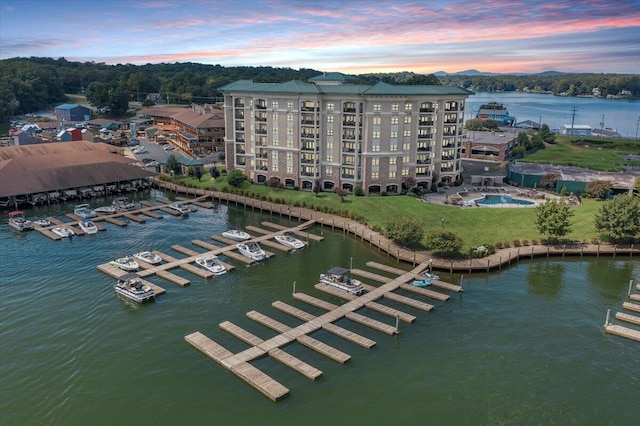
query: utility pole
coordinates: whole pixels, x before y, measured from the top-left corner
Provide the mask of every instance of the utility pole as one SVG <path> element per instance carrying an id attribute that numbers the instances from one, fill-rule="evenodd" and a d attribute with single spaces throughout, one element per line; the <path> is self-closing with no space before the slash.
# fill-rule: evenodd
<path id="1" fill-rule="evenodd" d="M 635 139 L 637 143 L 638 141 L 638 130 L 640 126 L 640 118 L 639 116 L 637 120 L 636 130 Z"/>
<path id="2" fill-rule="evenodd" d="M 571 134 L 573 137 L 574 133 L 574 125 L 575 117 L 577 110 L 577 108 L 575 107 L 573 108 L 572 109 L 572 115 L 571 130 Z"/>

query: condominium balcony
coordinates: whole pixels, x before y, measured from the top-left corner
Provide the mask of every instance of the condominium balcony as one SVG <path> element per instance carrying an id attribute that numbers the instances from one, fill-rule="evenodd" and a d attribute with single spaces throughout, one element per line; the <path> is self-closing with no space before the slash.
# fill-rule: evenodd
<path id="1" fill-rule="evenodd" d="M 342 135 L 342 139 L 351 140 L 355 140 L 355 135 L 349 134 L 344 134 L 346 135 Z"/>
<path id="2" fill-rule="evenodd" d="M 431 113 L 435 112 L 435 108 L 431 107 L 433 108 L 421 108 L 420 107 L 419 112 L 424 113 Z"/>
<path id="3" fill-rule="evenodd" d="M 245 105 L 243 101 L 239 101 L 237 98 L 234 103 L 234 106 L 240 108 L 246 107 L 245 106 Z"/>
<path id="4" fill-rule="evenodd" d="M 342 175 L 341 173 L 341 177 L 345 179 L 354 179 L 355 177 L 355 175 L 353 174 L 347 174 L 343 173 Z"/>
<path id="5" fill-rule="evenodd" d="M 267 108 L 266 104 L 256 104 L 254 105 L 256 109 L 260 109 L 263 110 Z"/>
<path id="6" fill-rule="evenodd" d="M 419 120 L 419 125 L 422 126 L 432 126 L 434 125 L 434 121 L 432 120 Z"/>
<path id="7" fill-rule="evenodd" d="M 418 159 L 416 162 L 416 164 L 427 165 L 431 164 L 431 160 L 429 159 L 421 159 L 423 160 Z"/>
<path id="8" fill-rule="evenodd" d="M 302 119 L 301 122 L 301 124 L 311 125 L 315 125 L 319 124 L 319 121 L 310 119 Z"/>
<path id="9" fill-rule="evenodd" d="M 301 111 L 308 112 L 318 111 L 318 109 L 317 107 L 303 106 L 301 107 Z"/>
<path id="10" fill-rule="evenodd" d="M 264 153 L 260 153 L 256 154 L 257 159 L 258 158 L 262 158 L 266 159 L 268 156 L 266 152 Z"/>
<path id="11" fill-rule="evenodd" d="M 345 120 L 344 122 L 343 120 L 343 125 L 346 126 L 356 126 L 356 122 L 351 120 Z"/>
<path id="12" fill-rule="evenodd" d="M 241 143 L 245 143 L 245 139 L 244 138 L 240 138 L 236 137 L 235 142 Z"/>
<path id="13" fill-rule="evenodd" d="M 266 122 L 267 120 L 267 118 L 265 117 L 256 116 L 255 119 L 255 121 L 260 122 Z"/>
<path id="14" fill-rule="evenodd" d="M 431 147 L 419 147 L 418 146 L 417 151 L 422 152 L 431 152 Z"/>
<path id="15" fill-rule="evenodd" d="M 243 149 L 236 149 L 236 154 L 244 154 L 247 152 Z"/>
<path id="16" fill-rule="evenodd" d="M 458 122 L 458 120 L 456 119 L 446 119 L 444 122 L 444 123 L 449 124 L 457 124 Z"/>
<path id="17" fill-rule="evenodd" d="M 311 159 L 307 158 L 302 158 L 300 161 L 301 163 L 306 164 L 312 164 L 316 162 L 316 160 L 312 158 Z"/>
<path id="18" fill-rule="evenodd" d="M 319 151 L 319 147 L 317 146 L 302 145 L 301 150 L 304 151 Z"/>
<path id="19" fill-rule="evenodd" d="M 245 127 L 243 126 L 236 126 L 235 130 L 238 131 L 245 131 Z"/>
<path id="20" fill-rule="evenodd" d="M 317 136 L 314 134 L 306 133 L 302 133 L 301 136 L 303 138 L 309 138 L 313 139 Z"/>
<path id="21" fill-rule="evenodd" d="M 441 172 L 447 173 L 448 172 L 453 172 L 454 170 L 454 168 L 453 167 L 449 167 L 447 168 L 441 168 Z"/>
<path id="22" fill-rule="evenodd" d="M 300 174 L 300 175 L 305 176 L 315 176 L 315 173 L 314 172 L 302 171 Z"/>
<path id="23" fill-rule="evenodd" d="M 262 134 L 266 135 L 267 134 L 267 130 L 265 129 L 256 129 L 255 132 L 257 134 Z"/>

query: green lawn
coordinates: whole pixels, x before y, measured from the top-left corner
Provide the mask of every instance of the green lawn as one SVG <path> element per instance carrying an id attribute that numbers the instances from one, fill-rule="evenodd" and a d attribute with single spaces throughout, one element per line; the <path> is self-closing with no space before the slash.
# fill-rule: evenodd
<path id="1" fill-rule="evenodd" d="M 573 137 L 556 136 L 557 144 L 553 145 L 547 145 L 545 149 L 540 150 L 533 154 L 524 157 L 521 161 L 526 162 L 574 166 L 603 171 L 622 171 L 624 165 L 631 165 L 640 166 L 640 162 L 625 160 L 621 154 L 631 154 L 640 155 L 640 145 L 631 139 L 586 138 L 580 139 Z"/>
<path id="2" fill-rule="evenodd" d="M 514 240 L 540 240 L 541 236 L 534 227 L 535 210 L 530 208 L 487 209 L 481 208 L 462 208 L 422 202 L 417 198 L 409 196 L 371 196 L 357 197 L 352 195 L 346 196 L 344 204 L 336 194 L 329 192 L 322 192 L 316 198 L 311 191 L 299 191 L 288 189 L 273 189 L 263 185 L 244 183 L 243 189 L 294 205 L 303 203 L 307 206 L 327 206 L 334 209 L 347 210 L 363 218 L 369 226 L 382 226 L 395 218 L 402 217 L 415 218 L 421 222 L 426 235 L 445 229 L 457 233 L 464 241 L 463 253 L 469 248 L 481 245 L 509 242 L 512 246 Z M 588 241 L 599 236 L 594 230 L 594 214 L 599 210 L 601 203 L 594 200 L 585 199 L 582 206 L 574 208 L 573 231 L 567 238 L 576 241 Z M 208 189 L 212 188 L 211 178 L 205 174 L 199 184 L 196 178 L 176 177 L 176 182 Z M 221 190 L 227 186 L 226 178 L 220 176 L 215 183 L 216 190 Z"/>

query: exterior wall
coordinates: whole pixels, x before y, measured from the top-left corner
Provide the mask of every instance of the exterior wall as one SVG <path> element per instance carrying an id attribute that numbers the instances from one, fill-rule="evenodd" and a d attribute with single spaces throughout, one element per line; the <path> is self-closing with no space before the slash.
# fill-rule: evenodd
<path id="1" fill-rule="evenodd" d="M 359 184 L 366 193 L 387 192 L 400 192 L 404 177 L 414 177 L 421 186 L 429 187 L 434 179 L 438 182 L 452 182 L 460 177 L 463 118 L 466 95 L 432 95 L 373 96 L 334 94 L 281 94 L 242 92 L 224 94 L 226 165 L 228 169 L 241 169 L 251 180 L 264 181 L 276 176 L 284 185 L 312 189 L 314 181 L 319 180 L 322 188 L 339 187 L 352 190 Z"/>

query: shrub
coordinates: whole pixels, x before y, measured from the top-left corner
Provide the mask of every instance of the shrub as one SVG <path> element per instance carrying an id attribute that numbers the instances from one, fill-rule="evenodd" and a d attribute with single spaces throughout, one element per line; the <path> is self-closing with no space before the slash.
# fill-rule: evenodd
<path id="1" fill-rule="evenodd" d="M 513 241 L 513 246 L 516 247 L 520 247 L 521 245 L 521 244 L 520 240 L 517 240 L 517 239 Z"/>
<path id="2" fill-rule="evenodd" d="M 357 196 L 364 196 L 364 192 L 362 186 L 360 185 L 356 185 L 354 188 L 354 195 Z"/>
<path id="3" fill-rule="evenodd" d="M 529 241 L 525 239 L 523 241 L 522 239 L 522 244 L 523 246 L 527 246 L 529 245 Z"/>
<path id="4" fill-rule="evenodd" d="M 495 245 L 495 248 L 498 249 L 498 250 L 503 248 L 503 244 L 501 242 L 497 242 Z"/>
<path id="5" fill-rule="evenodd" d="M 537 245 L 539 244 L 539 240 L 535 239 L 532 239 L 531 242 L 532 245 Z"/>
<path id="6" fill-rule="evenodd" d="M 599 239 L 594 237 L 594 238 L 591 239 L 591 244 L 597 245 L 601 244 L 600 243 Z"/>
<path id="7" fill-rule="evenodd" d="M 381 194 L 381 196 L 386 196 L 389 194 L 385 191 L 382 191 Z"/>

